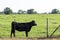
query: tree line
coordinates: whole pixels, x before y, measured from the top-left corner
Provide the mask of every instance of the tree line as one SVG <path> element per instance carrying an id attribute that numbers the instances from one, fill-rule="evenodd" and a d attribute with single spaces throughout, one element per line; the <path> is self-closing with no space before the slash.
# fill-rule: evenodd
<path id="1" fill-rule="evenodd" d="M 17 11 L 19 12 L 13 12 L 13 10 L 8 7 L 6 7 L 5 9 L 4 7 L 3 13 L 6 14 L 15 14 L 13 13 L 20 14 L 36 14 L 38 12 L 34 11 L 34 9 L 28 9 L 27 11 L 19 10 Z"/>
<path id="2" fill-rule="evenodd" d="M 3 8 L 5 9 L 1 12 L 0 13 L 9 14 L 15 14 L 13 13 L 20 14 L 37 14 L 39 12 L 35 11 L 33 10 L 35 9 L 29 9 L 26 11 L 20 10 L 20 8 L 17 12 L 13 12 L 13 10 L 8 7 L 5 7 L 7 8 Z M 52 11 L 48 14 L 56 14 L 60 13 L 60 11 L 57 9 L 52 9 Z"/>

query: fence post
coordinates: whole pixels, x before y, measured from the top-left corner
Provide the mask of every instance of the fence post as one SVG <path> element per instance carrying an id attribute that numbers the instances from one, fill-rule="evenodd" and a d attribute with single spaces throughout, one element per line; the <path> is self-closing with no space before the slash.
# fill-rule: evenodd
<path id="1" fill-rule="evenodd" d="M 46 34 L 48 38 L 48 18 L 46 18 Z"/>

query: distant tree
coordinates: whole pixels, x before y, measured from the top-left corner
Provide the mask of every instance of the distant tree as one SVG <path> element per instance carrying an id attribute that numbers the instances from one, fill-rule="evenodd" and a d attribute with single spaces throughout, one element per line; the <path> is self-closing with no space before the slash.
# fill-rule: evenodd
<path id="1" fill-rule="evenodd" d="M 35 14 L 37 14 L 37 11 L 32 12 Z"/>
<path id="2" fill-rule="evenodd" d="M 8 14 L 12 13 L 12 10 L 8 7 L 6 7 L 4 10 L 5 15 L 6 14 Z"/>
<path id="3" fill-rule="evenodd" d="M 18 13 L 19 14 L 23 14 L 28 12 L 22 10 L 18 10 L 17 14 Z"/>
<path id="4" fill-rule="evenodd" d="M 50 13 L 55 14 L 59 13 L 59 10 L 57 9 L 52 9 L 52 12 Z"/>
<path id="5" fill-rule="evenodd" d="M 25 14 L 28 12 L 24 11 L 21 13 Z"/>
<path id="6" fill-rule="evenodd" d="M 34 9 L 28 9 L 27 12 L 29 14 L 33 14 L 34 13 Z"/>
<path id="7" fill-rule="evenodd" d="M 22 10 L 18 10 L 18 14 L 21 14 L 22 12 Z"/>

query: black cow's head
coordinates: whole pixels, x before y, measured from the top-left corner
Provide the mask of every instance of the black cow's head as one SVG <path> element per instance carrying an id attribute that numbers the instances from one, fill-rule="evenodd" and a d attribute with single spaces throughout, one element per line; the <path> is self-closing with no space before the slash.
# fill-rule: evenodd
<path id="1" fill-rule="evenodd" d="M 37 25 L 33 19 L 32 24 L 34 26 L 36 26 Z"/>

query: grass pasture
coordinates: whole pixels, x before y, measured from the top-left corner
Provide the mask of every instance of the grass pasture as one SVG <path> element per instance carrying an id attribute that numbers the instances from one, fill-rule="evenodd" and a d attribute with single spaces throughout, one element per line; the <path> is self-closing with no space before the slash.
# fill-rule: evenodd
<path id="1" fill-rule="evenodd" d="M 35 21 L 37 25 L 37 26 L 32 27 L 31 31 L 29 33 L 29 37 L 46 37 L 46 18 L 50 19 L 48 21 L 50 22 L 48 23 L 49 29 L 49 35 L 51 35 L 51 34 L 56 28 L 57 27 L 59 26 L 60 22 L 60 14 L 18 14 L 14 15 L 16 14 L 12 14 L 10 15 L 0 15 L 0 37 L 4 38 L 5 37 L 9 37 L 10 36 L 11 26 L 11 22 L 15 19 L 16 22 L 29 22 L 33 20 L 35 20 Z M 25 37 L 25 32 L 20 32 L 16 31 L 16 37 L 19 37 L 17 38 L 21 37 Z M 53 34 L 56 35 L 60 35 L 60 28 Z"/>

